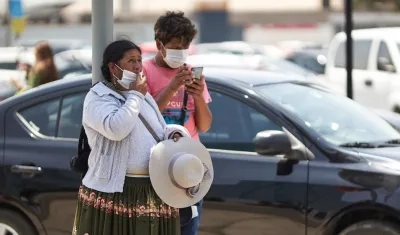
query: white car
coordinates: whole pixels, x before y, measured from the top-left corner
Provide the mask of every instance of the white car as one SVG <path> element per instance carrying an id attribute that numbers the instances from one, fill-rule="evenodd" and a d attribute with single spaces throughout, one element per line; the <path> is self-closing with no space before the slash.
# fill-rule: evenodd
<path id="1" fill-rule="evenodd" d="M 20 48 L 16 47 L 0 47 L 0 69 L 2 69 L 11 70 L 16 69 L 17 65 L 18 55 L 20 51 Z"/>
<path id="2" fill-rule="evenodd" d="M 400 35 L 400 27 L 398 28 L 380 28 L 356 30 L 352 31 L 353 45 L 353 96 L 354 100 L 367 107 L 387 110 L 400 112 L 400 38 L 397 36 Z M 347 72 L 346 71 L 346 36 L 344 32 L 336 34 L 330 44 L 327 57 L 326 74 L 328 82 L 342 88 L 342 92 L 346 91 Z"/>

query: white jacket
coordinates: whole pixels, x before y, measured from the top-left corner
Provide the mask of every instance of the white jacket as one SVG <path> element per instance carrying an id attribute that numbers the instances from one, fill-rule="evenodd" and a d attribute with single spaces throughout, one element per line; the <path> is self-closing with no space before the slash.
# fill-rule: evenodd
<path id="1" fill-rule="evenodd" d="M 183 136 L 187 136 L 187 129 L 180 127 L 167 127 L 163 118 L 154 99 L 147 92 L 146 96 L 136 91 L 130 91 L 126 99 L 118 93 L 112 90 L 102 83 L 98 83 L 89 91 L 85 99 L 83 113 L 83 124 L 92 150 L 89 157 L 89 169 L 82 182 L 85 186 L 95 190 L 108 193 L 119 192 L 123 191 L 124 182 L 128 164 L 129 157 L 134 158 L 142 168 L 147 167 L 149 159 L 151 148 L 157 144 L 153 137 L 138 116 L 139 111 L 154 130 L 160 139 L 166 139 L 171 130 L 178 130 Z"/>

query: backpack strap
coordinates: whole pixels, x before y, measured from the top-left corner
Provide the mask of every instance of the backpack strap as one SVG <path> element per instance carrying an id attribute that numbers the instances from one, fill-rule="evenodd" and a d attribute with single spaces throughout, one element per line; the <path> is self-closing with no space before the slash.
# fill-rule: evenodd
<path id="1" fill-rule="evenodd" d="M 79 139 L 79 143 L 78 154 L 81 155 L 84 149 L 90 148 L 87 137 L 85 130 L 83 125 L 82 125 Z"/>

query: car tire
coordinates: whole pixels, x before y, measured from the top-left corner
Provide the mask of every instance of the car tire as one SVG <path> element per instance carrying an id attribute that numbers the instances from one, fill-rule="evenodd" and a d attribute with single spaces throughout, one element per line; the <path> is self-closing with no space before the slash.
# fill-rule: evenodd
<path id="1" fill-rule="evenodd" d="M 353 224 L 346 228 L 341 232 L 340 231 L 339 235 L 400 235 L 400 227 L 397 225 L 393 223 L 385 221 L 381 221 L 371 220 L 369 221 L 364 221 Z"/>
<path id="2" fill-rule="evenodd" d="M 5 234 L 16 235 L 28 235 L 32 234 L 33 235 L 37 234 L 31 223 L 18 213 L 14 211 L 10 210 L 0 210 L 0 231 L 3 227 L 7 229 L 5 230 L 9 232 Z"/>

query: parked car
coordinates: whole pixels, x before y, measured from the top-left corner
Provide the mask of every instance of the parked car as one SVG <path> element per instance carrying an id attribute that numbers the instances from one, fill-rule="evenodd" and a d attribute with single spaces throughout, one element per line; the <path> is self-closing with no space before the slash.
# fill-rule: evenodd
<path id="1" fill-rule="evenodd" d="M 0 52 L 1 50 L 0 57 L 0 69 L 4 69 L 9 70 L 16 69 L 17 65 L 17 57 L 19 52 L 19 48 L 15 47 L 0 47 Z"/>
<path id="2" fill-rule="evenodd" d="M 400 112 L 400 40 L 396 37 L 400 32 L 400 27 L 396 28 L 380 28 L 353 30 L 352 34 L 353 44 L 353 88 L 354 100 L 363 105 L 373 108 L 386 110 Z M 340 32 L 334 36 L 330 44 L 327 57 L 326 72 L 327 77 L 331 83 L 340 86 L 345 92 L 346 88 L 346 36 L 344 32 Z"/>
<path id="3" fill-rule="evenodd" d="M 91 71 L 92 66 L 91 61 L 91 51 L 87 50 L 68 50 L 70 51 L 61 52 L 55 55 L 54 58 L 55 63 L 60 79 L 69 78 L 69 77 L 87 73 Z M 11 97 L 16 93 L 17 89 L 11 82 L 11 78 L 15 78 L 21 82 L 26 84 L 26 80 L 25 78 L 26 72 L 14 69 L 7 70 L 0 68 L 0 101 L 4 100 Z M 35 59 L 32 50 L 26 50 L 18 54 L 18 63 L 24 63 L 33 66 Z"/>
<path id="4" fill-rule="evenodd" d="M 2 101 L 14 95 L 17 90 L 15 86 L 11 84 L 11 79 L 15 79 L 22 82 L 26 79 L 24 79 L 25 75 L 25 72 L 17 70 L 10 70 L 0 69 L 0 101 Z"/>
<path id="5" fill-rule="evenodd" d="M 320 74 L 325 74 L 325 67 L 327 60 L 326 55 L 326 51 L 324 50 L 312 50 L 308 49 L 306 50 L 299 50 L 289 54 L 286 58 L 286 60 L 296 64 L 297 65 L 314 73 L 319 75 Z"/>
<path id="6" fill-rule="evenodd" d="M 378 109 L 374 109 L 371 111 L 374 111 L 376 113 L 388 122 L 395 128 L 399 131 L 400 131 L 400 114 L 395 112 L 384 110 Z"/>
<path id="7" fill-rule="evenodd" d="M 85 74 L 91 72 L 92 66 L 92 52 L 91 48 L 89 49 L 85 49 L 69 50 L 61 52 L 55 55 L 54 58 L 57 69 L 59 71 L 60 79 L 66 78 L 71 76 L 71 74 L 79 75 L 80 74 Z"/>
<path id="8" fill-rule="evenodd" d="M 293 63 L 280 58 L 275 58 L 263 55 L 239 55 L 227 53 L 210 52 L 203 54 L 195 54 L 188 57 L 187 63 L 194 66 L 212 67 L 219 68 L 244 69 L 253 70 L 264 70 L 272 72 L 281 73 L 294 76 L 300 76 L 310 78 L 315 78 L 314 74 L 310 71 L 303 68 Z"/>
<path id="9" fill-rule="evenodd" d="M 400 161 L 400 133 L 377 115 L 346 97 L 332 93 L 326 88 L 306 79 L 300 80 L 283 75 L 262 71 L 257 71 L 205 68 L 204 72 L 212 101 L 209 106 L 213 114 L 213 121 L 210 131 L 200 134 L 200 138 L 212 155 L 215 173 L 213 185 L 205 199 L 199 235 L 219 234 L 234 235 L 250 234 L 283 235 L 359 235 L 370 234 L 399 235 L 400 211 Z M 32 89 L 24 94 L 5 100 L 0 106 L 0 142 L 1 149 L 0 154 L 0 230 L 16 234 L 71 234 L 80 176 L 69 169 L 69 160 L 76 154 L 77 140 L 81 126 L 83 100 L 91 85 L 91 75 L 83 75 L 75 78 L 61 80 Z"/>
<path id="10" fill-rule="evenodd" d="M 4 70 L 0 69 L 0 102 L 14 95 L 17 90 L 16 89 L 10 82 L 10 78 L 18 78 L 25 75 L 21 71 L 11 70 Z"/>
<path id="11" fill-rule="evenodd" d="M 313 74 L 313 72 L 298 65 L 290 61 L 288 61 L 282 58 L 277 58 L 266 56 L 260 56 L 261 60 L 261 65 L 262 63 L 261 69 L 273 72 L 277 72 L 282 73 L 289 75 L 295 76 L 295 75 L 299 76 L 303 76 L 309 78 L 313 78 L 317 77 Z"/>
<path id="12" fill-rule="evenodd" d="M 84 49 L 91 48 L 90 44 L 86 42 L 81 40 L 65 39 L 48 39 L 47 41 L 52 49 L 54 55 L 64 51 L 71 50 Z M 25 40 L 27 39 L 23 40 L 20 40 L 16 43 L 19 47 L 32 48 L 36 45 L 36 43 L 43 40 L 44 39 L 33 39 Z"/>

